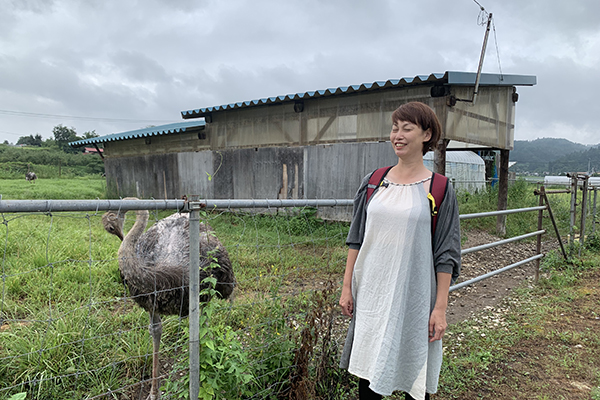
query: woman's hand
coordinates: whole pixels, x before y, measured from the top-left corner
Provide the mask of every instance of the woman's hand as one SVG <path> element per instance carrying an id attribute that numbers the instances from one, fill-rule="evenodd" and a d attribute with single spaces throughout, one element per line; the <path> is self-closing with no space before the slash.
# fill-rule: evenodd
<path id="1" fill-rule="evenodd" d="M 352 296 L 351 291 L 349 288 L 343 287 L 342 292 L 339 302 L 340 307 L 341 305 L 342 314 L 351 317 L 353 316 L 353 300 Z"/>
<path id="2" fill-rule="evenodd" d="M 430 316 L 429 325 L 429 342 L 431 342 L 442 339 L 447 328 L 446 315 L 445 308 L 444 310 L 436 308 L 435 307 Z"/>
<path id="3" fill-rule="evenodd" d="M 346 267 L 342 289 L 342 293 L 340 299 L 339 304 L 341 307 L 343 315 L 351 317 L 353 316 L 353 306 L 352 289 L 351 291 L 352 284 L 351 284 L 353 273 L 354 265 L 356 261 L 359 251 L 356 249 L 349 249 L 346 263 Z"/>
<path id="4" fill-rule="evenodd" d="M 442 339 L 447 327 L 446 316 L 446 312 L 448 301 L 449 289 L 451 281 L 451 274 L 447 273 L 439 272 L 436 274 L 437 280 L 437 287 L 436 302 L 433 310 L 430 316 L 429 323 L 429 342 L 431 342 Z"/>

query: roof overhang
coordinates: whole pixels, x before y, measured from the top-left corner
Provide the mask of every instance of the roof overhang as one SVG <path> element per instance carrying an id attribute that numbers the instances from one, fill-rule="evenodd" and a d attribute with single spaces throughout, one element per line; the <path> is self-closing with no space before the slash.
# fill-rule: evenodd
<path id="1" fill-rule="evenodd" d="M 114 141 L 126 140 L 131 139 L 165 135 L 169 134 L 187 132 L 185 131 L 205 129 L 205 120 L 197 120 L 195 121 L 190 121 L 170 124 L 150 127 L 136 130 L 113 134 L 87 139 L 77 141 L 68 143 L 72 147 L 80 147 L 88 145 Z"/>
<path id="2" fill-rule="evenodd" d="M 280 104 L 315 98 L 352 94 L 420 85 L 432 84 L 438 86 L 444 85 L 471 86 L 475 85 L 477 74 L 472 72 L 447 71 L 443 73 L 433 73 L 429 75 L 420 75 L 410 78 L 393 79 L 361 84 L 293 94 L 283 95 L 215 106 L 183 111 L 181 113 L 183 119 L 189 119 L 203 117 L 218 112 L 243 108 Z M 537 76 L 527 75 L 487 74 L 480 74 L 480 86 L 532 86 L 537 84 Z"/>

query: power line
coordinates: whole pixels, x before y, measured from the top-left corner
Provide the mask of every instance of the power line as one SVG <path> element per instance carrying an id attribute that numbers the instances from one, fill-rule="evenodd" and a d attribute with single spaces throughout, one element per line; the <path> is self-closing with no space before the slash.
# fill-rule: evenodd
<path id="1" fill-rule="evenodd" d="M 99 117 L 75 116 L 64 115 L 50 114 L 39 113 L 25 112 L 9 110 L 0 110 L 0 114 L 14 116 L 29 117 L 51 119 L 60 118 L 65 119 L 84 120 L 106 122 L 120 122 L 137 123 L 160 122 L 171 122 L 174 120 L 160 120 L 138 119 L 113 118 Z"/>
<path id="2" fill-rule="evenodd" d="M 492 18 L 492 24 L 494 35 L 495 46 L 497 55 L 498 65 L 499 70 L 501 78 L 502 79 L 503 79 L 503 75 L 500 60 L 499 49 L 497 39 L 495 24 Z"/>
<path id="3" fill-rule="evenodd" d="M 4 131 L 0 131 L 0 133 L 8 134 L 18 136 L 23 136 L 23 135 L 13 132 Z"/>

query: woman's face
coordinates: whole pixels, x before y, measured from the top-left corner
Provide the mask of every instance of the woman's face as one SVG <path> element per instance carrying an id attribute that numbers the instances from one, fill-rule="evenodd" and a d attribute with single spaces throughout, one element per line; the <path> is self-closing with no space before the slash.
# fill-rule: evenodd
<path id="1" fill-rule="evenodd" d="M 406 121 L 394 121 L 390 135 L 390 140 L 395 152 L 398 157 L 414 156 L 418 155 L 422 157 L 423 146 L 431 137 L 431 130 L 423 131 L 419 125 Z"/>

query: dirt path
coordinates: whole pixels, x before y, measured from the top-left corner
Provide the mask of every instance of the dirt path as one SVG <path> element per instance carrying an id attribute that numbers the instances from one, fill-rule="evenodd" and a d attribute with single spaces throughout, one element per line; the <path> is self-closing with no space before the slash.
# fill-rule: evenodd
<path id="1" fill-rule="evenodd" d="M 526 281 L 532 284 L 535 273 L 535 261 L 526 264 L 453 292 L 450 295 L 447 315 L 448 323 L 452 324 L 469 318 L 474 313 L 497 304 L 514 289 Z M 461 275 L 458 281 L 459 283 L 515 263 L 535 255 L 536 251 L 536 242 L 516 242 L 463 256 Z M 501 240 L 497 237 L 481 231 L 470 231 L 468 235 L 468 239 L 462 248 L 468 248 Z M 557 242 L 546 236 L 543 241 L 542 252 L 547 252 L 558 247 Z"/>

